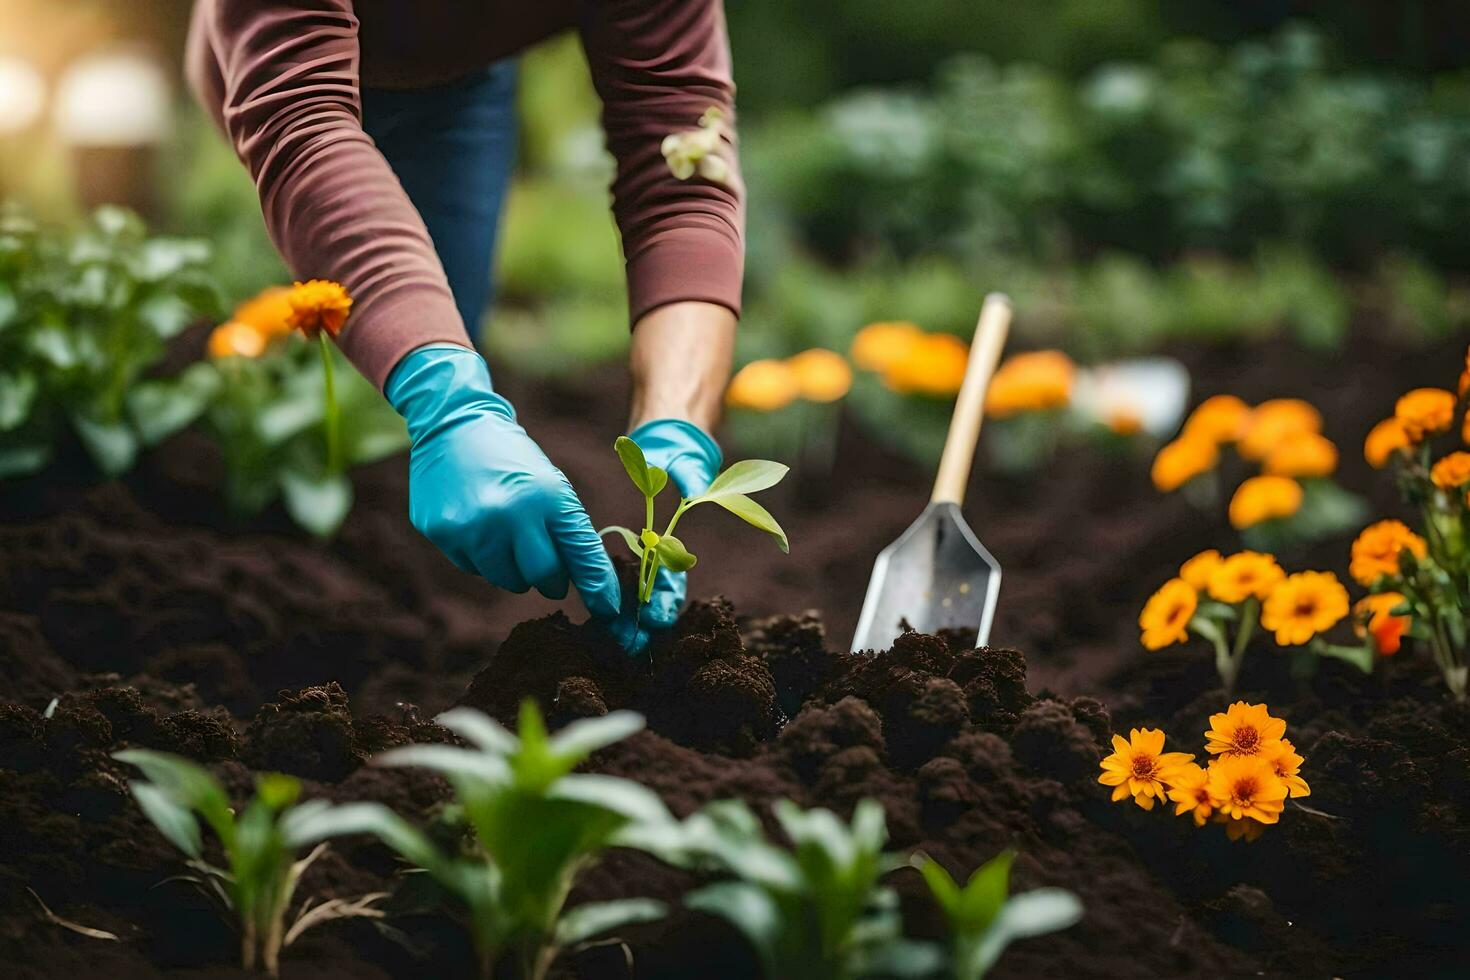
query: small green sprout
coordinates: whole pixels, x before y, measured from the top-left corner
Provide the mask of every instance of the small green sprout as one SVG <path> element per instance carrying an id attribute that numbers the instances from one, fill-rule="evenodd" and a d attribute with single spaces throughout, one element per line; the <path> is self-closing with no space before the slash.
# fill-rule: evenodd
<path id="1" fill-rule="evenodd" d="M 1016 852 L 1006 851 L 977 869 L 962 888 L 937 861 L 919 855 L 913 865 L 920 871 L 949 924 L 952 940 L 951 974 L 958 980 L 981 980 L 1012 941 L 1065 929 L 1081 919 L 1083 908 L 1075 894 L 1060 888 L 1042 888 L 1009 897 L 1009 872 Z"/>
<path id="2" fill-rule="evenodd" d="M 297 803 L 302 788 L 299 779 L 278 773 L 260 774 L 256 780 L 256 795 L 237 816 L 223 787 L 206 769 L 182 757 L 148 750 L 127 750 L 114 753 L 114 759 L 137 766 L 149 780 L 129 783 L 141 811 L 165 837 L 185 854 L 192 873 L 172 879 L 191 882 L 238 919 L 241 931 L 241 964 L 246 970 L 263 969 L 272 977 L 279 975 L 279 954 L 307 929 L 332 919 L 383 916 L 373 905 L 387 893 L 371 893 L 355 899 L 331 899 L 317 904 L 307 899 L 287 926 L 287 915 L 301 875 L 326 850 L 325 838 L 337 835 L 325 800 Z M 228 861 L 225 869 L 206 862 L 200 818 L 216 834 Z M 295 859 L 297 849 L 313 844 L 317 845 L 305 858 Z"/>
<path id="3" fill-rule="evenodd" d="M 634 440 L 622 435 L 616 440 L 615 449 L 633 483 L 645 497 L 645 522 L 640 532 L 616 525 L 603 528 L 598 534 L 618 533 L 639 559 L 638 596 L 640 605 L 648 602 L 652 595 L 655 577 L 661 566 L 679 573 L 694 567 L 697 559 L 673 533 L 684 513 L 699 504 L 714 503 L 773 537 L 783 553 L 789 551 L 789 543 L 784 531 L 768 511 L 748 495 L 779 484 L 790 468 L 766 459 L 737 461 L 717 476 L 705 492 L 694 497 L 682 498 L 662 534 L 654 530 L 655 513 L 654 500 L 669 482 L 668 473 L 660 467 L 648 465 L 641 449 Z"/>
<path id="4" fill-rule="evenodd" d="M 518 736 L 474 709 L 458 708 L 437 719 L 472 745 L 471 749 L 440 745 L 415 745 L 389 751 L 374 760 L 381 765 L 422 767 L 443 774 L 454 788 L 459 814 L 473 839 L 470 851 L 444 851 L 425 833 L 379 803 L 354 803 L 333 808 L 334 824 L 375 835 L 413 865 L 423 869 L 463 904 L 483 977 L 490 977 L 508 956 L 518 977 L 542 980 L 562 950 L 585 948 L 596 937 L 628 924 L 658 919 L 666 913 L 663 903 L 642 899 L 589 903 L 563 910 L 576 874 L 612 846 L 651 847 L 653 842 L 677 837 L 679 827 L 658 796 L 638 783 L 603 775 L 572 772 L 594 752 L 643 728 L 643 717 L 627 711 L 574 722 L 551 737 L 533 700 L 521 704 Z"/>
<path id="5" fill-rule="evenodd" d="M 883 808 L 875 800 L 860 800 L 848 825 L 827 809 L 804 810 L 786 799 L 775 804 L 775 817 L 793 845 L 790 851 L 769 842 L 751 809 L 739 801 L 718 801 L 689 817 L 681 827 L 684 864 L 726 871 L 735 878 L 703 887 L 686 897 L 688 907 L 723 917 L 744 934 L 760 958 L 766 976 L 838 980 L 865 977 L 921 977 L 933 975 L 942 965 L 943 955 L 934 945 L 904 939 L 897 893 L 880 883 L 884 875 L 909 863 L 905 855 L 884 851 L 887 835 Z"/>

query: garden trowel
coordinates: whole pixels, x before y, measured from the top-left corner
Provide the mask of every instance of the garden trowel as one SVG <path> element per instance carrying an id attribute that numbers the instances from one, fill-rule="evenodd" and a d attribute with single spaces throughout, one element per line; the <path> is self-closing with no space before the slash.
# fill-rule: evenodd
<path id="1" fill-rule="evenodd" d="M 1011 304 L 1007 296 L 992 292 L 984 301 L 970 350 L 966 374 L 957 397 L 930 502 L 918 519 L 877 557 L 851 650 L 887 649 L 906 626 L 927 634 L 950 628 L 978 631 L 977 646 L 987 642 L 999 591 L 1001 568 L 964 521 L 961 510 L 983 415 L 986 392 L 1005 343 L 1011 319 Z"/>

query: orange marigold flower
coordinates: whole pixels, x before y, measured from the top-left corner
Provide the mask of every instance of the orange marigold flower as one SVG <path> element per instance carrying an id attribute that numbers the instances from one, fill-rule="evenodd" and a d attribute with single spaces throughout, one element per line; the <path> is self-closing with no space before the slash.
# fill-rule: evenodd
<path id="1" fill-rule="evenodd" d="M 1268 520 L 1290 517 L 1300 509 L 1303 498 L 1303 490 L 1295 480 L 1282 476 L 1267 475 L 1248 478 L 1237 489 L 1230 502 L 1228 512 L 1231 524 L 1238 529 L 1247 529 Z"/>
<path id="2" fill-rule="evenodd" d="M 1238 443 L 1237 450 L 1242 457 L 1251 460 L 1261 460 L 1286 437 L 1304 432 L 1320 432 L 1322 419 L 1318 410 L 1304 400 L 1283 398 L 1264 401 L 1252 411 L 1244 433 Z"/>
<path id="3" fill-rule="evenodd" d="M 1161 492 L 1172 492 L 1190 480 L 1214 468 L 1220 459 L 1215 441 L 1185 433 L 1160 449 L 1156 455 L 1151 468 L 1151 478 L 1156 488 Z"/>
<path id="4" fill-rule="evenodd" d="M 1408 436 L 1415 441 L 1421 440 L 1427 435 L 1446 431 L 1452 423 L 1456 399 L 1454 394 L 1446 390 L 1435 388 L 1419 388 L 1411 391 L 1399 398 L 1395 406 L 1395 416 L 1403 425 Z"/>
<path id="5" fill-rule="evenodd" d="M 1333 473 L 1337 468 L 1339 457 L 1337 448 L 1333 442 L 1320 434 L 1313 432 L 1299 432 L 1287 436 L 1266 454 L 1262 467 L 1265 474 L 1302 478 L 1324 477 Z"/>
<path id="6" fill-rule="evenodd" d="M 1223 559 L 1219 566 L 1211 571 L 1207 584 L 1208 592 L 1214 599 L 1228 603 L 1238 603 L 1252 597 L 1264 600 L 1284 577 L 1284 572 L 1272 555 L 1252 551 L 1243 551 Z"/>
<path id="7" fill-rule="evenodd" d="M 1203 826 L 1211 815 L 1214 805 L 1207 788 L 1208 774 L 1204 768 L 1193 762 L 1188 762 L 1173 770 L 1169 781 L 1168 798 L 1176 804 L 1176 816 L 1191 813 L 1196 826 Z"/>
<path id="8" fill-rule="evenodd" d="M 854 363 L 862 369 L 881 372 L 903 357 L 912 345 L 923 337 L 923 331 L 914 323 L 902 321 L 872 323 L 861 329 L 854 338 L 849 353 Z"/>
<path id="9" fill-rule="evenodd" d="M 1182 579 L 1176 578 L 1167 582 L 1149 598 L 1140 614 L 1138 622 L 1141 629 L 1141 641 L 1144 647 L 1150 650 L 1157 650 L 1186 640 L 1188 636 L 1188 626 L 1197 608 L 1198 596 L 1195 588 Z"/>
<path id="10" fill-rule="evenodd" d="M 1307 571 L 1290 575 L 1274 589 L 1263 605 L 1261 619 L 1264 628 L 1274 631 L 1276 642 L 1282 646 L 1301 645 L 1340 622 L 1349 613 L 1349 597 L 1346 589 L 1332 572 Z"/>
<path id="11" fill-rule="evenodd" d="M 1400 567 L 1399 555 L 1404 548 L 1420 559 L 1427 554 L 1427 543 L 1402 522 L 1394 519 L 1385 519 L 1372 524 L 1363 530 L 1351 545 L 1350 574 L 1360 584 L 1371 587 L 1381 575 L 1397 575 Z"/>
<path id="12" fill-rule="evenodd" d="M 1267 705 L 1236 701 L 1225 712 L 1213 714 L 1210 718 L 1210 729 L 1205 733 L 1207 740 L 1206 751 L 1213 755 L 1256 755 L 1271 743 L 1279 741 L 1285 735 L 1286 725 L 1284 720 L 1271 716 Z"/>
<path id="13" fill-rule="evenodd" d="M 1207 438 L 1217 443 L 1233 443 L 1245 433 L 1253 411 L 1243 400 L 1233 395 L 1223 394 L 1210 397 L 1197 406 L 1184 423 L 1183 430 L 1186 434 Z"/>
<path id="14" fill-rule="evenodd" d="M 345 323 L 353 301 L 343 286 L 338 283 L 326 280 L 312 280 L 296 283 L 287 298 L 292 309 L 287 321 L 290 328 L 299 331 L 309 339 L 315 339 L 324 330 L 331 336 L 337 336 Z"/>
<path id="15" fill-rule="evenodd" d="M 796 374 L 785 361 L 766 359 L 751 362 L 739 370 L 732 379 L 726 391 L 726 403 L 732 407 L 762 412 L 775 411 L 788 405 L 800 395 L 800 383 Z"/>
<path id="16" fill-rule="evenodd" d="M 1230 818 L 1217 814 L 1218 822 L 1224 822 L 1227 837 L 1231 842 L 1243 840 L 1249 843 L 1258 840 L 1264 831 L 1264 824 L 1253 819 L 1243 818 Z"/>
<path id="17" fill-rule="evenodd" d="M 1470 452 L 1456 451 L 1447 455 L 1436 462 L 1430 472 L 1431 481 L 1438 487 L 1447 490 L 1456 489 L 1470 482 Z"/>
<path id="18" fill-rule="evenodd" d="M 881 376 L 886 387 L 903 394 L 915 393 L 937 397 L 951 396 L 958 391 L 963 381 L 968 361 L 968 346 L 965 341 L 955 335 L 944 333 L 923 334 L 898 357 L 888 365 Z"/>
<path id="19" fill-rule="evenodd" d="M 1059 351 L 1045 350 L 1014 355 L 1006 360 L 995 373 L 986 395 L 986 412 L 993 417 L 1002 418 L 1025 411 L 1041 411 L 1065 406 L 1069 403 L 1076 369 L 1071 359 Z"/>
<path id="20" fill-rule="evenodd" d="M 1228 755 L 1212 761 L 1208 771 L 1207 790 L 1216 809 L 1227 818 L 1253 820 L 1262 824 L 1273 824 L 1277 822 L 1289 791 L 1284 781 L 1277 775 L 1271 762 L 1259 755 Z"/>
<path id="21" fill-rule="evenodd" d="M 1211 575 L 1221 566 L 1223 560 L 1218 550 L 1208 549 L 1197 554 L 1182 565 L 1178 576 L 1195 589 L 1202 592 L 1207 589 Z"/>
<path id="22" fill-rule="evenodd" d="M 1376 424 L 1366 437 L 1364 444 L 1364 455 L 1367 462 L 1375 469 L 1381 469 L 1385 467 L 1394 453 L 1405 451 L 1411 448 L 1414 443 L 1403 423 L 1396 417 L 1391 417 Z"/>
<path id="23" fill-rule="evenodd" d="M 1397 592 L 1384 592 L 1363 597 L 1354 607 L 1355 619 L 1355 632 L 1360 636 L 1372 636 L 1376 652 L 1384 656 L 1391 656 L 1399 651 L 1403 637 L 1411 624 L 1411 617 L 1404 615 L 1394 615 L 1393 611 L 1406 601 L 1405 596 Z"/>
<path id="24" fill-rule="evenodd" d="M 1296 751 L 1290 740 L 1283 738 L 1279 741 L 1265 746 L 1261 754 L 1271 764 L 1276 775 L 1287 786 L 1289 797 L 1305 797 L 1310 795 L 1310 787 L 1300 775 L 1300 769 L 1305 760 Z"/>
<path id="25" fill-rule="evenodd" d="M 1140 808 L 1152 810 L 1155 800 L 1167 800 L 1167 784 L 1178 767 L 1193 760 L 1193 755 L 1179 752 L 1163 753 L 1165 735 L 1161 729 L 1131 729 L 1128 741 L 1118 734 L 1112 736 L 1113 753 L 1101 761 L 1099 783 L 1114 787 L 1111 799 L 1116 803 L 1132 796 Z"/>
<path id="26" fill-rule="evenodd" d="M 846 395 L 850 389 L 852 381 L 852 371 L 846 359 L 836 352 L 821 348 L 813 348 L 797 354 L 787 360 L 787 364 L 794 373 L 803 399 L 814 402 L 827 403 L 837 401 Z"/>
<path id="27" fill-rule="evenodd" d="M 263 354 L 268 345 L 268 338 L 262 331 L 247 323 L 232 320 L 217 327 L 210 334 L 207 343 L 207 353 L 210 358 L 241 357 L 254 358 Z"/>
<path id="28" fill-rule="evenodd" d="M 231 320 L 250 325 L 268 338 L 283 336 L 291 331 L 292 306 L 290 298 L 293 292 L 292 287 L 272 286 L 265 289 L 236 308 Z"/>

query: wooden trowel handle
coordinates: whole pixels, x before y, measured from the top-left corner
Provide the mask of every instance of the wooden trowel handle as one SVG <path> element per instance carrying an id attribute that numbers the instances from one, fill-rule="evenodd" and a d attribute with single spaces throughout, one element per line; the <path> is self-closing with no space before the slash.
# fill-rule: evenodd
<path id="1" fill-rule="evenodd" d="M 971 345 L 966 373 L 956 401 L 930 502 L 962 504 L 965 495 L 982 420 L 987 390 L 1006 340 L 1012 316 L 1012 307 L 1008 296 L 992 292 L 985 298 Z"/>

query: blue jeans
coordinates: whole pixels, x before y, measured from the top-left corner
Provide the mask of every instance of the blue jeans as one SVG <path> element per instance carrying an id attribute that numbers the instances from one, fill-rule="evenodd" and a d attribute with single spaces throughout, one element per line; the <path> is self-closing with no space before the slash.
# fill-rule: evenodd
<path id="1" fill-rule="evenodd" d="M 480 319 L 492 298 L 492 268 L 500 214 L 516 156 L 515 96 L 518 65 L 514 59 L 502 61 L 458 81 L 427 89 L 408 91 L 364 89 L 362 93 L 363 126 L 391 166 L 424 221 L 447 276 L 458 310 L 472 339 L 477 337 Z"/>

